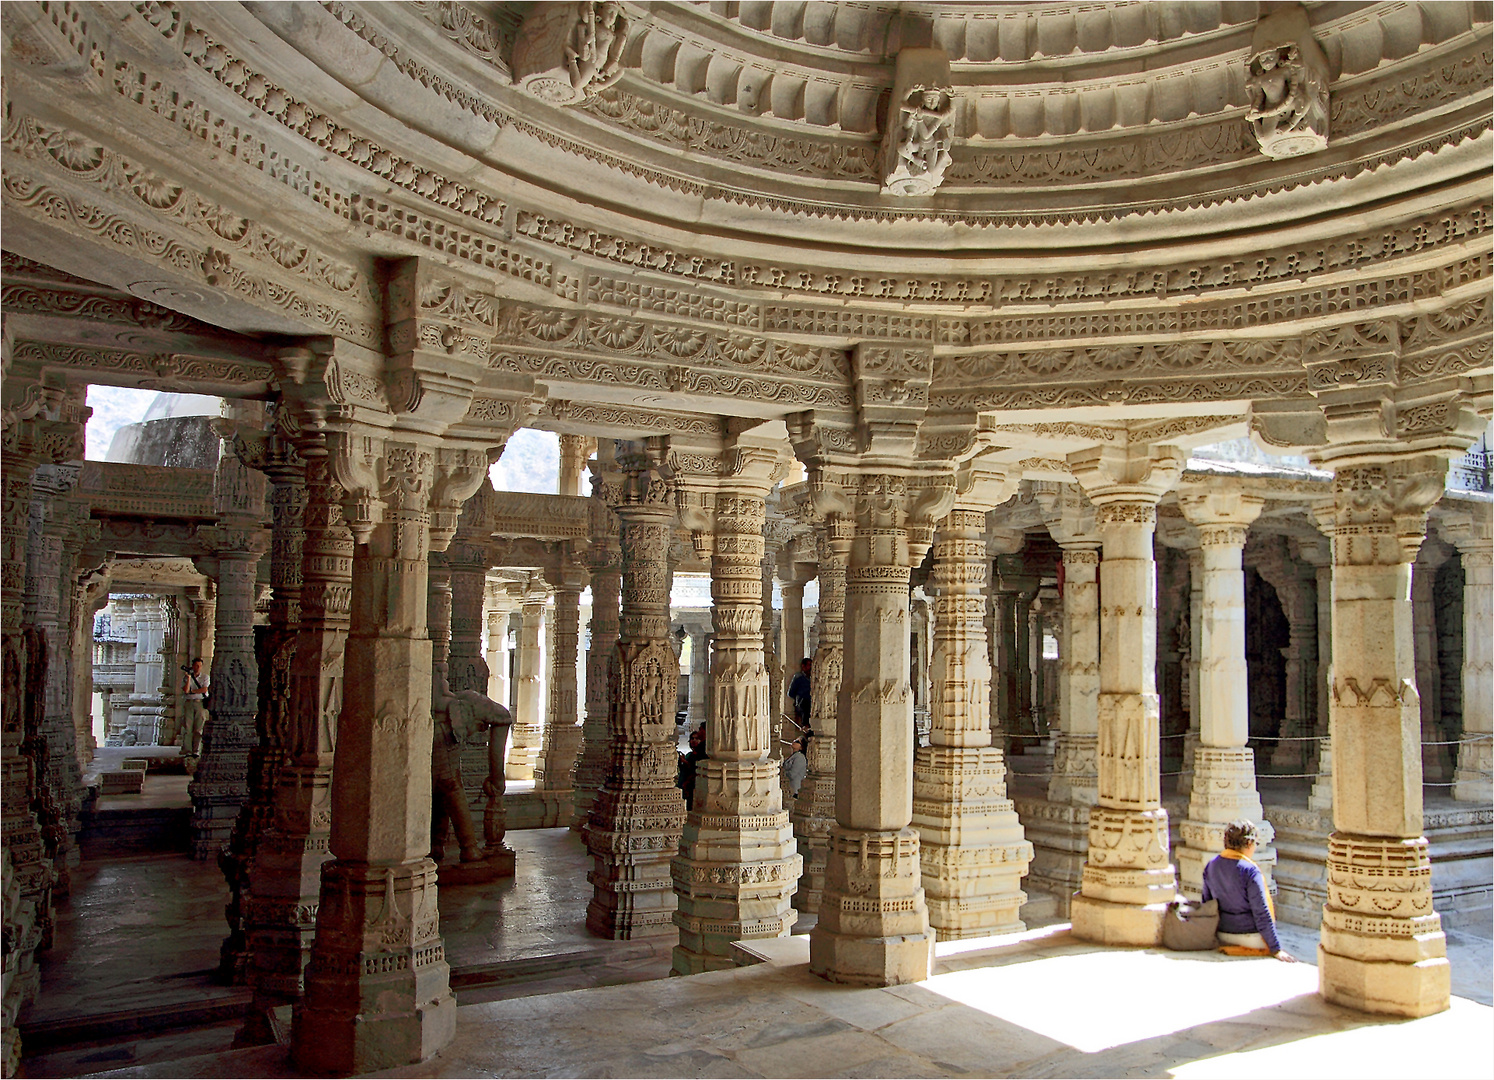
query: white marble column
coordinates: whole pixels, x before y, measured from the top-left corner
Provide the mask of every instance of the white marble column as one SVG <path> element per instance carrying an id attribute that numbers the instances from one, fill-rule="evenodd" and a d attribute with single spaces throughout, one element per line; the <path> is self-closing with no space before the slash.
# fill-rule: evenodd
<path id="1" fill-rule="evenodd" d="M 543 750 L 536 772 L 536 785 L 540 790 L 563 792 L 571 791 L 572 775 L 582 743 L 577 694 L 578 678 L 580 595 L 587 582 L 585 571 L 574 565 L 555 585 L 553 616 L 553 640 L 548 687 L 548 711 Z M 569 823 L 571 812 L 568 806 L 563 809 L 563 820 Z"/>
<path id="2" fill-rule="evenodd" d="M 505 773 L 507 780 L 532 781 L 543 743 L 544 719 L 541 710 L 543 689 L 542 638 L 547 596 L 543 581 L 534 575 L 523 601 L 515 664 L 513 726 Z"/>
<path id="3" fill-rule="evenodd" d="M 1264 506 L 1263 498 L 1215 485 L 1191 486 L 1179 492 L 1178 502 L 1187 520 L 1199 530 L 1202 567 L 1200 682 L 1200 741 L 1197 747 L 1187 817 L 1181 824 L 1177 862 L 1182 889 L 1192 896 L 1201 894 L 1204 864 L 1224 848 L 1223 828 L 1233 820 L 1250 819 L 1262 826 L 1262 836 L 1254 858 L 1267 875 L 1274 864 L 1273 832 L 1266 822 L 1256 785 L 1254 753 L 1248 746 L 1249 716 L 1245 640 L 1244 578 L 1242 555 L 1249 527 Z"/>
<path id="4" fill-rule="evenodd" d="M 857 527 L 847 570 L 843 675 L 838 703 L 836 824 L 831 830 L 825 883 L 817 923 L 810 933 L 810 971 L 831 981 L 863 985 L 890 985 L 924 980 L 932 969 L 934 939 L 921 881 L 919 832 L 912 827 L 912 704 L 909 684 L 908 583 L 910 567 L 921 560 L 932 537 L 931 523 L 923 526 L 922 550 L 909 540 L 909 481 L 901 476 L 871 473 L 859 476 L 852 498 Z"/>
<path id="5" fill-rule="evenodd" d="M 1441 675 L 1435 604 L 1435 588 L 1438 571 L 1451 554 L 1450 549 L 1432 534 L 1423 541 L 1412 569 L 1412 611 L 1413 645 L 1421 721 L 1423 780 L 1430 784 L 1442 784 L 1450 779 L 1452 771 L 1452 748 L 1445 744 L 1449 738 L 1439 723 L 1441 691 Z"/>
<path id="6" fill-rule="evenodd" d="M 1486 513 L 1472 512 L 1460 520 L 1445 522 L 1442 527 L 1461 553 L 1464 575 L 1462 701 L 1463 726 L 1452 790 L 1454 799 L 1488 805 L 1491 799 L 1491 777 L 1494 773 L 1494 525 Z"/>
<path id="7" fill-rule="evenodd" d="M 1333 540 L 1333 679 L 1330 711 L 1333 752 L 1333 818 L 1327 863 L 1328 896 L 1324 908 L 1318 958 L 1320 990 L 1328 1000 L 1364 1011 L 1420 1017 L 1449 1005 L 1450 973 L 1439 915 L 1432 908 L 1430 851 L 1423 833 L 1420 705 L 1416 686 L 1411 593 L 1412 564 L 1424 532 L 1427 508 L 1442 492 L 1447 463 L 1439 456 L 1401 457 L 1390 451 L 1340 451 L 1333 460 L 1335 504 L 1321 513 L 1320 524 Z"/>
<path id="8" fill-rule="evenodd" d="M 620 523 L 622 579 L 619 633 L 610 665 L 609 758 L 607 772 L 582 832 L 595 863 L 589 878 L 595 889 L 587 910 L 587 929 L 603 938 L 620 939 L 671 931 L 676 903 L 669 863 L 677 852 L 685 816 L 683 800 L 675 783 L 677 763 L 673 717 L 679 666 L 669 642 L 669 599 L 667 554 L 675 513 L 674 487 L 664 464 L 667 440 L 651 439 L 641 444 L 619 444 L 617 467 L 622 476 L 610 492 Z"/>
<path id="9" fill-rule="evenodd" d="M 1103 556 L 1100 568 L 1101 626 L 1097 805 L 1090 810 L 1088 848 L 1080 893 L 1070 908 L 1074 932 L 1081 939 L 1116 945 L 1156 945 L 1167 904 L 1176 897 L 1175 872 L 1169 861 L 1167 813 L 1160 804 L 1159 703 L 1155 685 L 1156 612 L 1153 543 L 1158 498 L 1175 482 L 1185 462 L 1175 448 L 1111 445 L 1069 455 L 1069 464 L 1096 509 L 1096 527 L 1102 538 Z"/>
<path id="10" fill-rule="evenodd" d="M 1006 790 L 1006 768 L 1002 748 L 994 746 L 989 725 L 991 674 L 984 622 L 989 573 L 984 532 L 986 511 L 1012 494 L 1017 483 L 996 472 L 967 469 L 963 492 L 935 534 L 929 586 L 934 593 L 930 744 L 914 752 L 912 822 L 920 836 L 920 864 L 930 923 L 941 941 L 1025 930 L 1017 913 L 1027 897 L 1019 885 L 1034 855 Z"/>
<path id="11" fill-rule="evenodd" d="M 1047 791 L 1050 802 L 1092 807 L 1097 799 L 1098 769 L 1097 763 L 1100 629 L 1098 575 L 1101 540 L 1094 527 L 1094 509 L 1075 484 L 1040 494 L 1049 532 L 1062 549 L 1062 621 L 1060 630 L 1059 699 L 1059 728 L 1054 747 L 1054 763 Z"/>
<path id="12" fill-rule="evenodd" d="M 328 434 L 332 465 L 347 491 L 343 513 L 357 540 L 352 567 L 350 631 L 346 643 L 343 707 L 338 721 L 332 789 L 331 860 L 323 866 L 315 942 L 305 978 L 305 995 L 295 1014 L 291 1052 L 299 1069 L 337 1073 L 365 1072 L 424 1060 L 454 1035 L 456 1006 L 439 929 L 436 864 L 429 858 L 432 797 L 432 649 L 428 634 L 428 557 L 435 541 L 431 492 L 443 478 L 436 461 L 443 452 L 402 436 Z M 451 497 L 459 504 L 486 476 L 485 458 L 481 455 Z"/>
<path id="13" fill-rule="evenodd" d="M 1330 735 L 1331 664 L 1333 652 L 1332 620 L 1333 604 L 1332 542 L 1322 536 L 1315 539 L 1294 539 L 1292 545 L 1298 557 L 1312 566 L 1315 579 L 1317 645 L 1314 690 L 1317 702 L 1315 734 L 1317 738 L 1316 754 L 1310 761 L 1317 774 L 1313 781 L 1308 803 L 1310 809 L 1321 812 L 1332 810 L 1332 741 Z"/>
<path id="14" fill-rule="evenodd" d="M 485 657 L 489 675 L 486 692 L 490 699 L 508 707 L 511 702 L 509 670 L 510 666 L 509 625 L 515 603 L 509 589 L 509 582 L 490 571 L 485 581 L 484 606 L 484 618 L 486 622 L 486 636 Z"/>
<path id="15" fill-rule="evenodd" d="M 616 474 L 611 471 L 614 445 L 610 439 L 598 442 L 596 459 L 592 463 L 592 492 L 590 496 L 591 540 L 588 557 L 592 597 L 589 647 L 585 667 L 585 716 L 582 727 L 582 745 L 572 776 L 573 819 L 570 827 L 578 832 L 585 825 L 598 790 L 607 775 L 610 751 L 608 670 L 618 639 L 621 574 L 618 518 L 606 501 L 608 477 L 616 484 Z"/>
<path id="16" fill-rule="evenodd" d="M 770 756 L 774 705 L 764 653 L 762 604 L 765 496 L 780 472 L 780 456 L 769 448 L 741 446 L 733 448 L 733 472 L 715 493 L 711 577 L 715 639 L 710 672 L 710 706 L 706 737 L 707 758 L 698 764 L 692 809 L 687 812 L 678 858 L 671 865 L 679 907 L 673 919 L 681 934 L 673 953 L 673 972 L 687 974 L 733 967 L 732 941 L 787 936 L 798 916 L 790 902 L 803 866 L 784 805 L 777 764 Z"/>
<path id="17" fill-rule="evenodd" d="M 817 913 L 823 896 L 831 830 L 835 823 L 837 755 L 838 705 L 844 660 L 843 643 L 847 564 L 855 524 L 837 512 L 816 527 L 820 589 L 817 618 L 819 627 L 818 642 L 811 669 L 811 728 L 814 732 L 807 755 L 808 769 L 790 814 L 803 860 L 803 870 L 793 902 L 798 911 Z"/>

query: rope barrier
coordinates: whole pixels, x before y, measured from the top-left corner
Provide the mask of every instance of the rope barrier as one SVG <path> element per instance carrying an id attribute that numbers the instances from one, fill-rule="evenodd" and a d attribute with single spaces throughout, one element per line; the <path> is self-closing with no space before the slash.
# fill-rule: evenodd
<path id="1" fill-rule="evenodd" d="M 1293 737 L 1249 736 L 1248 742 L 1271 741 L 1309 741 L 1316 742 L 1321 741 L 1321 736 L 1312 735 L 1314 736 L 1297 736 Z"/>

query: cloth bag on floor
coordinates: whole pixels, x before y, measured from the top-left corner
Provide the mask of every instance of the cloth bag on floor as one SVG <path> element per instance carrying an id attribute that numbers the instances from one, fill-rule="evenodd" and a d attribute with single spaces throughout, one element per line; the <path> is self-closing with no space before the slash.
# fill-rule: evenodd
<path id="1" fill-rule="evenodd" d="M 1220 918 L 1217 899 L 1196 905 L 1184 900 L 1176 900 L 1169 904 L 1162 928 L 1162 942 L 1165 948 L 1177 951 L 1201 951 L 1214 949 L 1217 945 L 1216 937 Z"/>

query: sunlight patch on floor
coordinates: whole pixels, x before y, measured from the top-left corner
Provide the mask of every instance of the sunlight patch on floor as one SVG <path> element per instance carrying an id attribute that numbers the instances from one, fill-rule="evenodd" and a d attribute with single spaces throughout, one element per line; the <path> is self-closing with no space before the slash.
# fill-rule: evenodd
<path id="1" fill-rule="evenodd" d="M 1244 959 L 1215 962 L 1184 959 L 1177 955 L 1135 950 L 1108 950 L 1082 954 L 1045 957 L 1041 962 L 952 972 L 931 978 L 919 986 L 944 997 L 1086 1052 L 1096 1052 L 1250 1013 L 1317 990 L 1317 970 L 1309 965 L 1290 965 L 1271 960 Z"/>

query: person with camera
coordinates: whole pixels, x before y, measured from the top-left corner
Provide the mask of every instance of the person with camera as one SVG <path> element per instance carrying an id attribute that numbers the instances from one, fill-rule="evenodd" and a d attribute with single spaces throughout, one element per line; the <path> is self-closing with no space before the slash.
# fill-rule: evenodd
<path id="1" fill-rule="evenodd" d="M 179 743 L 184 757 L 196 757 L 199 753 L 201 736 L 207 720 L 207 704 L 211 683 L 210 676 L 204 671 L 202 658 L 193 658 L 190 668 L 183 667 L 185 675 L 181 689 L 184 699 L 184 705 Z"/>

